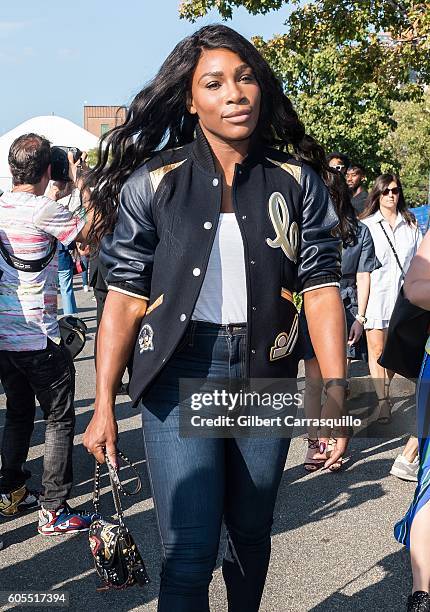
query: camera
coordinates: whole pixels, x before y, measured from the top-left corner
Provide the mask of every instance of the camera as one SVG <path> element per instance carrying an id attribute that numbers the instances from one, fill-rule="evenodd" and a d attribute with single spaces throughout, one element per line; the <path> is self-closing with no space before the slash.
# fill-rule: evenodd
<path id="1" fill-rule="evenodd" d="M 68 151 L 72 152 L 75 164 L 80 158 L 82 154 L 82 151 L 76 147 L 54 146 L 51 149 L 51 180 L 66 182 L 70 181 L 69 170 Z"/>

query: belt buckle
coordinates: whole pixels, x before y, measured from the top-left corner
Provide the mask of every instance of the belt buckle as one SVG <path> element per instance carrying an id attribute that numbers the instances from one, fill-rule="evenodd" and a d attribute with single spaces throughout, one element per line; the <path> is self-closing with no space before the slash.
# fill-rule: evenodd
<path id="1" fill-rule="evenodd" d="M 242 326 L 243 325 L 230 323 L 231 324 L 227 324 L 227 331 L 231 334 L 232 334 L 236 331 L 238 331 L 242 329 Z"/>

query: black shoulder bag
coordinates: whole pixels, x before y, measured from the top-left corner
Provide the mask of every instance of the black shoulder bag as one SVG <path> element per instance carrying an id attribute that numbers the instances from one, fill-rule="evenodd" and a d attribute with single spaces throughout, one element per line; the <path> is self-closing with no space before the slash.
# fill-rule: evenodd
<path id="1" fill-rule="evenodd" d="M 404 295 L 402 287 L 396 301 L 389 325 L 386 341 L 382 355 L 378 360 L 379 365 L 410 379 L 417 379 L 420 372 L 424 348 L 429 334 L 428 330 L 430 325 L 430 311 L 425 310 L 411 303 Z M 381 221 L 381 227 L 393 252 L 402 273 L 402 279 L 404 280 L 405 275 L 396 251 Z"/>
<path id="2" fill-rule="evenodd" d="M 94 561 L 96 571 L 104 584 L 96 590 L 101 591 L 112 589 L 125 589 L 136 584 L 143 587 L 150 582 L 144 563 L 131 534 L 124 522 L 124 517 L 120 497 L 120 491 L 126 495 L 135 495 L 141 490 L 141 482 L 140 477 L 136 469 L 127 457 L 117 450 L 118 456 L 135 471 L 137 480 L 135 491 L 127 491 L 122 484 L 117 471 L 112 465 L 106 454 L 106 460 L 118 522 L 111 522 L 101 518 L 96 519 L 91 523 L 89 531 L 89 542 Z M 96 513 L 99 514 L 100 482 L 100 465 L 96 460 L 94 483 L 93 503 Z"/>

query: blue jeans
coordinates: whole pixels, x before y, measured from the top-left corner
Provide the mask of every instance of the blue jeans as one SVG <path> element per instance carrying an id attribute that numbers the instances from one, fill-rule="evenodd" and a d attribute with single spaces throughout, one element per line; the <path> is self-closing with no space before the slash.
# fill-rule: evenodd
<path id="1" fill-rule="evenodd" d="M 66 315 L 77 313 L 77 308 L 73 288 L 73 268 L 62 270 L 58 270 L 59 286 L 62 298 L 63 314 Z"/>
<path id="2" fill-rule="evenodd" d="M 184 377 L 235 379 L 244 376 L 246 329 L 226 330 L 208 324 L 191 322 L 183 340 L 175 353 L 142 400 L 143 429 L 146 455 L 163 550 L 163 563 L 158 608 L 159 612 L 209 612 L 208 589 L 217 557 L 222 519 L 227 527 L 228 541 L 222 568 L 227 590 L 229 612 L 256 612 L 259 608 L 269 563 L 271 546 L 270 536 L 275 502 L 289 447 L 289 439 L 261 438 L 185 438 L 179 436 L 179 378 Z"/>

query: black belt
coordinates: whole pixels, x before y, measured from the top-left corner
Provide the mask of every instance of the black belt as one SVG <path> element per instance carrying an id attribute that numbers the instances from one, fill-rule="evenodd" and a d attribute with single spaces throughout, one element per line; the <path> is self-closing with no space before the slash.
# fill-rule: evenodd
<path id="1" fill-rule="evenodd" d="M 209 322 L 204 321 L 192 320 L 192 323 L 197 325 L 198 327 L 202 327 L 205 329 L 217 331 L 225 331 L 229 333 L 233 333 L 236 331 L 245 330 L 247 327 L 247 323 L 239 323 L 221 324 L 217 324 Z"/>

